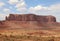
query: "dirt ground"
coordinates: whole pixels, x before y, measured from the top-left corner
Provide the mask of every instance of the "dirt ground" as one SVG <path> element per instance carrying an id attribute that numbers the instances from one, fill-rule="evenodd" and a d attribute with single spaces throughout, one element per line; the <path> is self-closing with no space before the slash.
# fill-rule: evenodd
<path id="1" fill-rule="evenodd" d="M 0 41 L 60 41 L 60 33 L 55 31 L 54 33 L 54 31 L 42 30 L 0 30 Z"/>

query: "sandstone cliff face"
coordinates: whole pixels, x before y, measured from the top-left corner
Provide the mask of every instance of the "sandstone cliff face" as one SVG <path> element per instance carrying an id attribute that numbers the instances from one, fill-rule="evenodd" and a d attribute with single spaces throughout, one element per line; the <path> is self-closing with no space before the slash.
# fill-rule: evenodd
<path id="1" fill-rule="evenodd" d="M 4 22 L 6 21 L 0 21 L 0 31 L 1 29 L 5 29 L 9 26 Z"/>
<path id="2" fill-rule="evenodd" d="M 57 28 L 58 25 L 56 25 L 56 18 L 53 16 L 48 15 L 50 16 L 44 16 L 32 14 L 21 14 L 23 15 L 19 14 L 10 14 L 8 17 L 7 16 L 5 21 L 0 21 L 0 28 L 9 29 L 46 29 L 55 28 L 55 24 Z"/>
<path id="3" fill-rule="evenodd" d="M 10 14 L 9 17 L 6 17 L 6 20 L 11 21 L 33 21 L 44 22 L 42 23 L 47 22 L 56 22 L 56 18 L 53 16 L 43 16 L 31 14 L 25 14 L 21 15 L 15 14 Z"/>

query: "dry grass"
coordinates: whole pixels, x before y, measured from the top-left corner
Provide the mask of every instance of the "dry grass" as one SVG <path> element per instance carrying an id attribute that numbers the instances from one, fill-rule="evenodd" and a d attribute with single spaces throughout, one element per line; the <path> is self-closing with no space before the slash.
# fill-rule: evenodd
<path id="1" fill-rule="evenodd" d="M 3 30 L 5 31 L 1 30 L 0 33 L 0 41 L 60 41 L 60 37 L 55 37 L 54 35 L 57 35 L 58 36 L 58 34 L 56 34 L 56 32 L 44 30 Z"/>

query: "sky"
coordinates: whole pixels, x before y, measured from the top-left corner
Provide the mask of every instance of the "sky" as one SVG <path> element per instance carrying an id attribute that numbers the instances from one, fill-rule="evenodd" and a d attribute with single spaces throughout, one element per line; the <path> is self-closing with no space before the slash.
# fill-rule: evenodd
<path id="1" fill-rule="evenodd" d="M 58 23 L 59 21 L 60 23 L 60 0 L 0 0 L 0 20 L 4 20 L 6 16 L 8 16 L 10 14 L 31 14 L 29 13 L 40 15 L 51 15 L 56 17 Z"/>

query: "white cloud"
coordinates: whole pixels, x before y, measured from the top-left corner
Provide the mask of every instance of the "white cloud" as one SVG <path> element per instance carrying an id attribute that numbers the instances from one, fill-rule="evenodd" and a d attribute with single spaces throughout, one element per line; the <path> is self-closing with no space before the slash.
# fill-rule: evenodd
<path id="1" fill-rule="evenodd" d="M 36 7 L 32 7 L 31 9 L 36 10 L 40 10 L 45 9 L 45 7 L 38 5 Z"/>
<path id="2" fill-rule="evenodd" d="M 0 2 L 0 7 L 4 6 L 5 4 L 6 3 Z"/>
<path id="3" fill-rule="evenodd" d="M 8 3 L 11 4 L 15 4 L 20 1 L 17 0 L 9 0 Z"/>
<path id="4" fill-rule="evenodd" d="M 52 10 L 60 10 L 60 4 L 54 4 L 56 5 L 51 5 L 49 8 Z"/>
<path id="5" fill-rule="evenodd" d="M 4 10 L 5 12 L 9 11 L 9 9 L 5 8 Z"/>
<path id="6" fill-rule="evenodd" d="M 15 9 L 21 13 L 25 13 L 27 10 L 27 6 L 25 2 L 26 1 L 21 1 L 17 3 L 15 7 L 18 9 Z"/>
<path id="7" fill-rule="evenodd" d="M 42 12 L 44 12 L 48 11 L 48 7 L 45 7 L 41 5 L 38 5 L 34 7 L 30 7 L 28 12 L 40 14 L 41 13 L 45 14 Z"/>
<path id="8" fill-rule="evenodd" d="M 41 14 L 45 14 L 49 13 L 47 14 L 53 13 L 51 14 L 58 13 L 59 12 L 60 14 L 60 4 L 53 4 L 55 5 L 51 5 L 47 7 L 46 6 L 38 5 L 34 7 L 30 7 L 28 12 L 35 13 L 36 13 L 39 14 L 37 13 Z"/>
<path id="9" fill-rule="evenodd" d="M 16 4 L 17 9 L 18 8 L 21 8 L 26 6 L 25 2 L 23 2 Z"/>
<path id="10" fill-rule="evenodd" d="M 12 10 L 17 9 L 15 10 L 16 12 L 17 13 L 26 13 L 27 11 L 27 5 L 24 0 L 10 0 L 6 1 L 11 5 L 9 8 L 12 12 L 13 13 L 15 12 Z M 3 11 L 5 11 L 6 13 L 6 10 Z M 14 8 L 13 9 L 13 7 L 14 7 Z M 7 12 L 8 10 L 9 11 L 8 9 Z"/>
<path id="11" fill-rule="evenodd" d="M 12 5 L 14 5 L 15 4 L 15 6 L 14 6 L 16 8 L 16 11 L 20 12 L 20 13 L 25 13 L 27 10 L 26 4 L 24 0 L 9 0 L 8 2 Z M 11 8 L 11 7 L 10 7 Z M 13 9 L 14 9 L 14 8 Z M 11 10 L 12 10 L 12 9 Z"/>
<path id="12" fill-rule="evenodd" d="M 8 3 L 12 5 L 19 3 L 17 2 L 22 2 L 24 0 L 8 0 Z"/>
<path id="13" fill-rule="evenodd" d="M 3 11 L 5 13 L 10 13 L 10 9 L 6 8 L 4 8 Z"/>

